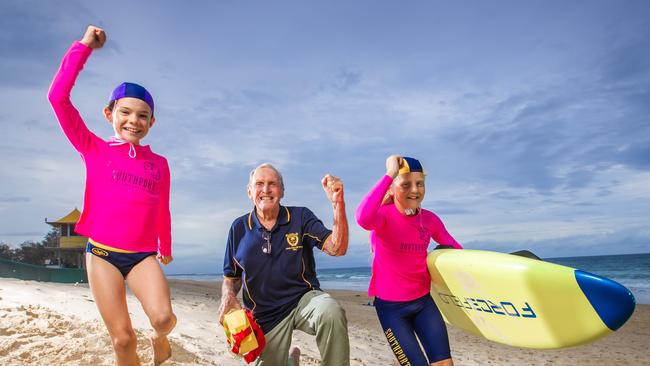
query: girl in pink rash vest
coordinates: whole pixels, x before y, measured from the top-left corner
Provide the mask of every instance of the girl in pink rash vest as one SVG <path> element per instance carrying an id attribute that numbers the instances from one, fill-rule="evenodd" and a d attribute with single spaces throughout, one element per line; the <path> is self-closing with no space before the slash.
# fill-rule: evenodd
<path id="1" fill-rule="evenodd" d="M 394 155 L 386 159 L 386 174 L 361 202 L 355 213 L 355 218 L 360 226 L 370 231 L 370 239 L 373 255 L 372 274 L 367 295 L 375 297 L 375 308 L 389 344 L 395 355 L 399 365 L 453 365 L 445 323 L 430 295 L 430 278 L 426 263 L 427 250 L 432 239 L 441 245 L 462 249 L 460 245 L 447 231 L 441 220 L 432 212 L 419 207 L 425 195 L 425 173 L 419 161 L 413 158 Z M 424 349 L 423 353 L 418 342 L 418 338 Z"/>
<path id="2" fill-rule="evenodd" d="M 176 324 L 176 317 L 172 311 L 169 288 L 163 272 L 156 259 L 166 266 L 173 260 L 171 253 L 171 222 L 169 206 L 170 176 L 168 164 L 165 158 L 152 152 L 149 146 L 139 145 L 155 122 L 153 98 L 144 87 L 131 83 L 123 83 L 113 91 L 108 105 L 103 112 L 106 119 L 113 127 L 116 135 L 108 141 L 102 140 L 89 130 L 70 100 L 70 93 L 78 75 L 93 50 L 101 48 L 106 40 L 105 31 L 90 25 L 81 40 L 73 44 L 65 55 L 51 85 L 48 97 L 65 135 L 82 157 L 86 168 L 86 182 L 83 213 L 74 231 L 89 238 L 86 250 L 86 262 L 89 284 L 96 304 L 111 337 L 117 365 L 139 365 L 139 360 L 136 351 L 137 341 L 127 307 L 125 281 L 139 300 L 154 330 L 150 340 L 154 351 L 154 364 L 159 365 L 171 356 L 171 349 L 167 336 Z"/>

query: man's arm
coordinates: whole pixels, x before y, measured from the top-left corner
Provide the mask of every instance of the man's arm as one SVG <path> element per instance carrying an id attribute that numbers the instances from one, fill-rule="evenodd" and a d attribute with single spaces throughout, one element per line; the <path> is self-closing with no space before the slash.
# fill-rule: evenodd
<path id="1" fill-rule="evenodd" d="M 349 232 L 348 223 L 346 215 L 344 196 L 344 190 L 342 181 L 337 177 L 332 176 L 328 174 L 322 180 L 322 185 L 333 207 L 333 215 L 332 234 L 328 236 L 323 245 L 322 250 L 329 255 L 334 256 L 342 256 L 346 254 L 349 241 Z"/>
<path id="2" fill-rule="evenodd" d="M 229 277 L 224 277 L 222 285 L 221 303 L 218 311 L 219 321 L 220 324 L 224 324 L 223 323 L 224 316 L 232 310 L 241 309 L 241 305 L 239 301 L 236 297 L 240 290 L 242 286 L 242 282 L 241 278 Z"/>

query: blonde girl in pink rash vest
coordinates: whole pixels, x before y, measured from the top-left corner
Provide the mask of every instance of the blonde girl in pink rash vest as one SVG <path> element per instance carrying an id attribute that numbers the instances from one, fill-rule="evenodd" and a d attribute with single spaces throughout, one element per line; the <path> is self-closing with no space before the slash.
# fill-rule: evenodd
<path id="1" fill-rule="evenodd" d="M 430 295 L 430 279 L 426 263 L 427 251 L 432 239 L 439 244 L 461 249 L 460 245 L 447 231 L 439 217 L 432 212 L 420 207 L 425 195 L 425 175 L 421 163 L 415 158 L 392 155 L 386 159 L 386 174 L 364 198 L 354 214 L 358 224 L 370 232 L 370 241 L 373 254 L 372 271 L 368 294 L 375 297 L 374 305 L 386 337 L 399 365 L 421 366 L 426 365 L 453 365 L 445 323 Z"/>
<path id="2" fill-rule="evenodd" d="M 171 306 L 170 292 L 165 276 L 158 262 L 167 265 L 173 260 L 171 253 L 171 222 L 169 204 L 170 176 L 168 164 L 165 158 L 152 152 L 148 145 L 144 147 L 141 142 L 155 122 L 153 98 L 144 87 L 131 83 L 123 83 L 114 90 L 107 107 L 102 111 L 106 119 L 112 126 L 115 134 L 108 142 L 98 137 L 89 130 L 70 100 L 70 94 L 77 77 L 91 53 L 103 46 L 106 40 L 105 31 L 90 25 L 81 40 L 73 43 L 65 55 L 51 85 L 48 96 L 64 134 L 81 156 L 86 168 L 86 181 L 83 212 L 75 228 L 76 232 L 89 238 L 86 250 L 86 262 L 89 284 L 96 304 L 110 335 L 117 365 L 139 365 L 136 335 L 132 327 L 126 300 L 126 283 L 139 300 L 154 330 L 150 339 L 154 353 L 154 364 L 159 365 L 171 356 L 171 348 L 167 336 L 177 322 Z"/>

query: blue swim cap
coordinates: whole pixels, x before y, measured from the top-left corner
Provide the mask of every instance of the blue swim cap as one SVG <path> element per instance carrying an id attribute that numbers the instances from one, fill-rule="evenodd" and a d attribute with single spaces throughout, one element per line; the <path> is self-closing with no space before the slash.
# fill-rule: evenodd
<path id="1" fill-rule="evenodd" d="M 402 157 L 403 163 L 402 167 L 399 170 L 399 175 L 400 175 L 412 172 L 420 172 L 424 174 L 425 173 L 423 168 L 421 164 L 417 159 L 409 157 Z"/>
<path id="2" fill-rule="evenodd" d="M 129 97 L 136 98 L 141 100 L 148 104 L 151 109 L 153 116 L 154 106 L 154 102 L 152 97 L 150 93 L 143 87 L 139 85 L 134 83 L 124 82 L 115 88 L 112 93 L 109 103 L 118 100 L 122 98 Z"/>

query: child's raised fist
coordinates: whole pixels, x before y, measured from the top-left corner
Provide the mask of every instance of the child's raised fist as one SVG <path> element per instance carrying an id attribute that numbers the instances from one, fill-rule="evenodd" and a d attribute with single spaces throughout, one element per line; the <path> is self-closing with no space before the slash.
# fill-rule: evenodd
<path id="1" fill-rule="evenodd" d="M 89 47 L 93 49 L 97 49 L 103 47 L 106 40 L 106 34 L 103 29 L 92 25 L 89 25 L 83 37 L 80 42 Z"/>

